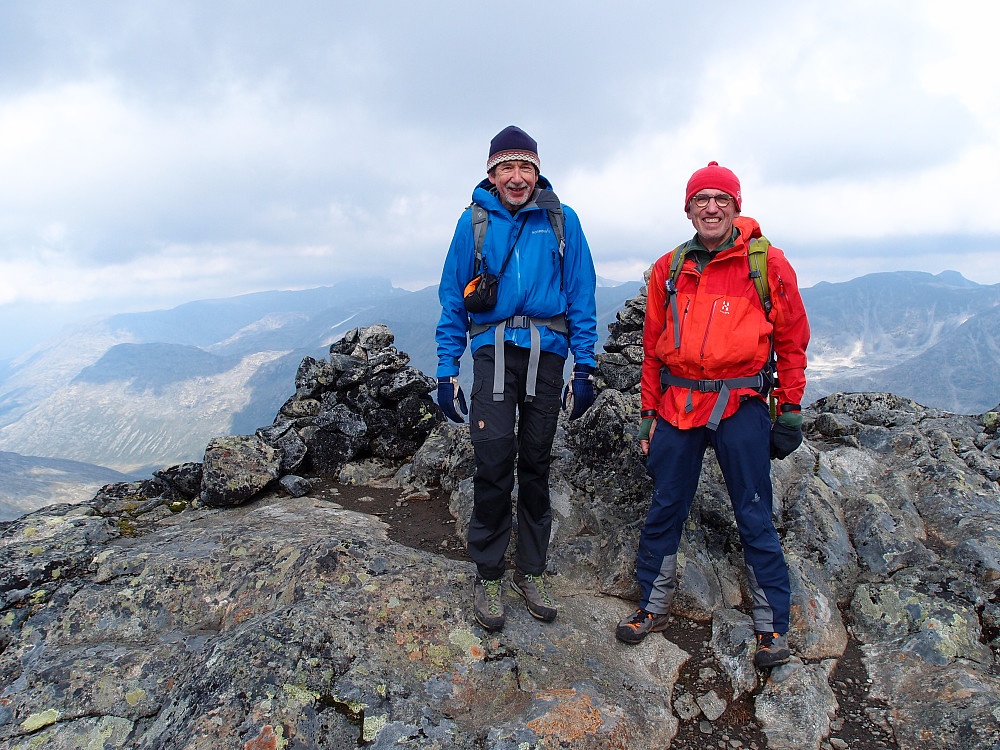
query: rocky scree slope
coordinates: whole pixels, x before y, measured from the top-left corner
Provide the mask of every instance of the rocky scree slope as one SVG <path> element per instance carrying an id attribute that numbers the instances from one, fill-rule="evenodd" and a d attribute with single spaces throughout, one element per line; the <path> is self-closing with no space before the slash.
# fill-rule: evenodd
<path id="1" fill-rule="evenodd" d="M 471 454 L 466 426 L 445 424 L 429 396 L 433 382 L 409 368 L 384 325 L 353 331 L 332 345 L 330 359 L 302 361 L 294 395 L 258 434 L 213 440 L 202 463 L 173 466 L 142 482 L 108 485 L 88 504 L 51 506 L 0 527 L 0 742 L 11 748 L 327 748 L 660 748 L 670 746 L 681 721 L 704 719 L 724 731 L 728 705 L 749 705 L 769 748 L 841 747 L 839 706 L 832 685 L 850 637 L 860 644 L 878 722 L 899 748 L 990 748 L 1000 741 L 1000 595 L 1000 415 L 957 416 L 886 394 L 836 394 L 806 409 L 806 441 L 790 458 L 773 464 L 776 518 L 792 573 L 794 659 L 766 676 L 753 670 L 749 604 L 737 532 L 718 467 L 710 453 L 684 538 L 675 616 L 712 624 L 711 648 L 727 688 L 713 700 L 675 688 L 688 653 L 658 635 L 630 648 L 613 640 L 613 624 L 634 606 L 633 560 L 651 489 L 636 441 L 643 298 L 640 294 L 621 310 L 599 362 L 601 394 L 583 419 L 559 425 L 552 476 L 554 522 L 549 581 L 563 603 L 555 624 L 539 624 L 508 596 L 509 620 L 502 634 L 488 634 L 475 624 L 469 604 L 474 566 L 390 542 L 380 520 L 309 496 L 308 476 L 323 474 L 395 488 L 404 498 L 443 488 L 462 536 L 471 505 Z"/>

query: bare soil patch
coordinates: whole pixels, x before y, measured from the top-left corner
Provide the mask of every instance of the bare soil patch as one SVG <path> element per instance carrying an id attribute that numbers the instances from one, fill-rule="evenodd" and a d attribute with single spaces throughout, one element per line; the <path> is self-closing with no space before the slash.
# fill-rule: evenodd
<path id="1" fill-rule="evenodd" d="M 313 484 L 312 496 L 337 503 L 350 510 L 370 514 L 379 518 L 388 525 L 388 535 L 393 541 L 410 547 L 460 560 L 468 560 L 463 541 L 455 533 L 455 520 L 449 512 L 447 494 L 438 489 L 433 491 L 427 496 L 412 496 L 397 489 L 358 485 L 345 485 L 324 477 L 310 479 Z"/>

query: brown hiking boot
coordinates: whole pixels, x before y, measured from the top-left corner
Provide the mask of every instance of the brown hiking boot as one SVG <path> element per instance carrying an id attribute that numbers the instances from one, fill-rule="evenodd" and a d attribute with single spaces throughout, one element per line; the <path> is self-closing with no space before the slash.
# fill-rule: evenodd
<path id="1" fill-rule="evenodd" d="M 491 580 L 483 579 L 477 577 L 474 584 L 474 614 L 477 621 L 487 630 L 493 631 L 502 629 L 505 623 L 505 616 L 504 607 L 501 599 L 502 579 Z"/>
<path id="2" fill-rule="evenodd" d="M 536 618 L 549 623 L 556 618 L 558 611 L 554 602 L 546 590 L 544 581 L 541 575 L 536 576 L 523 574 L 516 570 L 512 578 L 511 587 L 514 591 L 524 597 L 529 613 Z"/>

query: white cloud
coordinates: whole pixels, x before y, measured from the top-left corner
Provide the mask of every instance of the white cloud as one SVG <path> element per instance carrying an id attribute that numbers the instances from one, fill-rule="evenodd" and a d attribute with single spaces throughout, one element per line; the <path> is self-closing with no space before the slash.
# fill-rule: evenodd
<path id="1" fill-rule="evenodd" d="M 953 8 L 936 2 L 717 4 L 711 8 L 628 2 L 615 6 L 557 1 L 539 7 L 523 44 L 503 47 L 488 32 L 500 17 L 498 9 L 445 1 L 431 9 L 410 4 L 383 6 L 151 3 L 136 6 L 0 5 L 0 171 L 11 177 L 0 182 L 0 302 L 94 300 L 165 304 L 263 289 L 315 286 L 358 274 L 385 274 L 411 289 L 435 282 L 456 221 L 483 172 L 489 138 L 513 121 L 538 138 L 544 173 L 580 215 L 602 277 L 637 278 L 653 260 L 692 232 L 680 206 L 687 177 L 713 158 L 733 168 L 743 180 L 746 209 L 793 258 L 803 278 L 842 280 L 870 269 L 954 267 L 979 282 L 1000 282 L 1000 263 L 982 263 L 1000 243 L 989 206 L 968 197 L 996 195 L 1000 171 L 1000 82 L 990 52 L 1000 6 L 980 1 Z M 915 238 L 948 237 L 948 253 L 909 253 Z M 832 246 L 846 245 L 857 261 L 846 265 Z"/>

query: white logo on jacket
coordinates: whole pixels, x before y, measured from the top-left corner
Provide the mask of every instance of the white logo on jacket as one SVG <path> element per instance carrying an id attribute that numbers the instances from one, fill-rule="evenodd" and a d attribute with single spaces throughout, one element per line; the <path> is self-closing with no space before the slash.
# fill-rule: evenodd
<path id="1" fill-rule="evenodd" d="M 729 314 L 730 311 L 729 306 L 730 304 L 728 300 L 723 300 L 721 307 L 721 313 L 725 314 Z"/>

